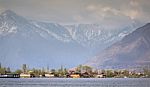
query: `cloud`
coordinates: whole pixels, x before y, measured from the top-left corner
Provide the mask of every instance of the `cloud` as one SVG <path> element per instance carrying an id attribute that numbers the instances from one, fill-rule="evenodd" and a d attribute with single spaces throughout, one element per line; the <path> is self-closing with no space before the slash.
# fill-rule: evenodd
<path id="1" fill-rule="evenodd" d="M 91 18 L 94 18 L 95 16 L 95 21 L 96 19 L 99 23 L 108 26 L 106 25 L 110 25 L 110 27 L 114 29 L 118 27 L 119 26 L 121 26 L 125 24 L 126 23 L 131 23 L 127 21 L 132 21 L 132 20 L 136 15 L 132 12 L 128 14 L 125 12 L 123 11 L 125 10 L 115 9 L 117 8 L 104 4 L 106 5 L 88 5 L 86 10 L 88 11 Z"/>
<path id="2" fill-rule="evenodd" d="M 137 20 L 145 22 L 148 22 L 150 19 L 149 14 L 150 16 L 150 5 L 149 0 L 0 0 L 0 8 L 10 9 L 16 12 L 16 13 L 32 19 L 47 21 L 57 22 L 62 23 L 91 23 L 114 24 L 123 24 L 133 20 Z"/>

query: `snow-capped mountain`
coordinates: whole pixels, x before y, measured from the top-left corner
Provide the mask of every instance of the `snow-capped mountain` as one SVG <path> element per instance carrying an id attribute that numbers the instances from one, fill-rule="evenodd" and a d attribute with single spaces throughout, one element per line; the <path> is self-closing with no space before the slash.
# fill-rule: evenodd
<path id="1" fill-rule="evenodd" d="M 133 32 L 130 34 L 126 36 L 120 41 L 117 42 L 103 51 L 101 52 L 96 56 L 90 59 L 86 64 L 89 65 L 99 68 L 111 69 L 114 68 L 116 69 L 121 68 L 121 69 L 128 68 L 134 68 L 134 69 L 138 68 L 149 67 L 150 65 L 150 23 L 147 24 L 137 29 Z"/>
<path id="2" fill-rule="evenodd" d="M 88 53 L 87 49 L 81 46 L 77 43 L 73 41 L 71 41 L 71 37 L 68 31 L 62 26 L 58 24 L 52 23 L 45 23 L 30 21 L 20 16 L 9 10 L 7 10 L 0 15 L 0 62 L 13 67 L 19 66 L 24 63 L 28 64 L 33 67 L 34 66 L 47 66 L 47 64 L 50 64 L 53 68 L 53 66 L 57 67 L 63 64 L 67 66 L 67 62 L 71 62 L 73 60 L 77 58 L 79 58 L 78 60 L 82 62 Z M 72 62 L 69 66 L 72 66 L 76 64 Z"/>
<path id="3" fill-rule="evenodd" d="M 22 31 L 24 33 L 23 29 L 24 30 L 29 31 L 33 30 L 31 29 L 34 28 L 34 31 L 38 33 L 44 38 L 46 39 L 47 36 L 47 38 L 52 37 L 65 42 L 66 41 L 71 41 L 68 39 L 72 39 L 71 38 L 67 30 L 62 26 L 58 24 L 53 23 L 49 23 L 39 22 L 26 20 L 26 19 L 20 16 L 19 16 L 13 12 L 9 10 L 8 10 L 6 11 L 5 12 L 1 14 L 0 19 L 1 24 L 0 25 L 0 33 L 1 35 L 5 35 L 11 33 L 17 33 L 17 31 Z"/>
<path id="4" fill-rule="evenodd" d="M 25 63 L 33 67 L 34 66 L 39 67 L 48 65 L 52 67 L 58 67 L 61 65 L 69 66 L 72 67 L 82 63 L 86 61 L 86 59 L 92 56 L 99 51 L 107 47 L 113 43 L 119 40 L 131 32 L 131 29 L 134 30 L 134 28 L 133 24 L 127 26 L 127 27 L 120 29 L 112 30 L 110 31 L 104 28 L 99 24 L 90 24 L 68 25 L 62 25 L 55 23 L 48 23 L 30 20 L 18 15 L 12 11 L 8 10 L 0 14 L 0 62 L 10 66 L 15 67 Z"/>
<path id="5" fill-rule="evenodd" d="M 83 46 L 87 47 L 91 47 L 96 48 L 100 46 L 101 46 L 102 50 L 103 49 L 111 45 L 115 42 L 121 40 L 122 38 L 130 33 L 136 29 L 137 25 L 138 24 L 135 23 L 128 25 L 122 28 L 116 29 L 107 29 L 101 25 L 99 24 L 83 24 L 71 25 L 67 25 L 63 26 L 66 27 L 72 37 L 73 41 L 74 39 L 75 41 Z"/>
<path id="6" fill-rule="evenodd" d="M 48 37 L 50 37 L 54 38 L 63 42 L 69 42 L 73 39 L 72 38 L 69 32 L 62 26 L 58 24 L 54 23 L 47 23 L 43 22 L 31 21 L 31 23 L 35 26 L 40 29 L 40 30 L 37 30 L 37 31 L 43 38 L 48 39 L 50 38 Z M 46 32 L 45 33 L 43 32 L 39 31 L 42 30 Z"/>
<path id="7" fill-rule="evenodd" d="M 25 30 L 31 30 L 30 28 L 30 27 L 34 28 L 35 28 L 35 32 L 39 33 L 41 37 L 46 38 L 44 39 L 54 38 L 63 42 L 67 42 L 74 41 L 80 44 L 85 47 L 95 47 L 99 45 L 102 45 L 115 42 L 122 39 L 125 36 L 132 32 L 137 26 L 137 24 L 135 23 L 126 26 L 120 29 L 105 29 L 102 25 L 98 24 L 87 24 L 69 25 L 62 25 L 55 23 L 48 23 L 36 21 L 31 21 L 24 18 L 20 16 L 9 10 L 6 11 L 2 13 L 0 18 L 1 22 L 1 27 L 0 34 L 2 34 L 4 35 L 8 33 L 15 33 L 17 32 L 17 27 L 19 27 L 18 29 Z M 31 26 L 29 27 L 27 28 L 23 26 L 27 25 Z M 25 28 L 27 29 L 22 29 Z M 15 21 L 12 21 L 13 20 Z"/>

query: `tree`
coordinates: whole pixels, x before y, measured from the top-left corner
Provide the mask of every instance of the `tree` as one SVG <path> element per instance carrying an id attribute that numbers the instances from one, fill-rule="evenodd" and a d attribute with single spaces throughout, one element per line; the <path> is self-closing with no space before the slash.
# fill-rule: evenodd
<path id="1" fill-rule="evenodd" d="M 27 73 L 27 65 L 25 64 L 24 63 L 22 67 L 23 73 Z"/>
<path id="2" fill-rule="evenodd" d="M 62 73 L 63 71 L 63 66 L 61 64 L 61 69 L 60 69 Z"/>
<path id="3" fill-rule="evenodd" d="M 44 66 L 41 71 L 41 75 L 45 75 L 45 71 Z"/>
<path id="4" fill-rule="evenodd" d="M 2 68 L 1 63 L 0 61 L 0 68 Z"/>
<path id="5" fill-rule="evenodd" d="M 6 74 L 6 68 L 0 68 L 0 74 Z"/>
<path id="6" fill-rule="evenodd" d="M 54 74 L 56 73 L 56 70 L 55 69 L 51 69 L 51 73 Z"/>
<path id="7" fill-rule="evenodd" d="M 66 68 L 64 68 L 64 71 L 63 71 L 65 75 L 68 73 Z"/>
<path id="8" fill-rule="evenodd" d="M 112 70 L 107 70 L 106 72 L 106 76 L 109 77 L 114 77 L 114 72 L 113 74 Z"/>
<path id="9" fill-rule="evenodd" d="M 11 73 L 10 67 L 9 66 L 6 70 L 7 73 Z"/>
<path id="10" fill-rule="evenodd" d="M 58 69 L 58 73 L 59 77 L 63 77 L 64 74 L 62 68 L 60 69 Z"/>
<path id="11" fill-rule="evenodd" d="M 88 66 L 82 66 L 82 70 L 83 70 L 88 73 L 91 73 L 92 71 L 92 67 Z"/>
<path id="12" fill-rule="evenodd" d="M 147 68 L 143 68 L 143 71 L 146 77 L 150 77 L 150 70 Z"/>
<path id="13" fill-rule="evenodd" d="M 47 66 L 47 73 L 49 73 L 49 66 Z"/>
<path id="14" fill-rule="evenodd" d="M 18 69 L 14 72 L 17 74 L 21 74 L 22 72 L 22 70 Z"/>
<path id="15" fill-rule="evenodd" d="M 33 68 L 30 73 L 31 75 L 32 73 L 35 77 L 39 77 L 41 75 L 45 75 L 43 74 L 42 73 L 40 69 L 37 69 Z"/>
<path id="16" fill-rule="evenodd" d="M 81 73 L 82 67 L 82 65 L 79 65 L 76 70 L 77 72 Z"/>
<path id="17" fill-rule="evenodd" d="M 123 74 L 123 75 L 128 77 L 129 75 L 129 71 L 128 70 L 124 70 L 122 74 Z"/>
<path id="18" fill-rule="evenodd" d="M 59 77 L 63 77 L 68 73 L 66 68 L 65 67 L 64 69 L 62 65 L 61 68 L 57 70 L 59 71 L 54 73 L 56 74 L 57 73 Z"/>

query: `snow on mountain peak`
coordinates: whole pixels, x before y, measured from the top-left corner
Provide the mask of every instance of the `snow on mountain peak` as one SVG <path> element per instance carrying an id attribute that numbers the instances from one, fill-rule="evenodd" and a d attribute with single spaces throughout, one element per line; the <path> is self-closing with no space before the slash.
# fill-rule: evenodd
<path id="1" fill-rule="evenodd" d="M 9 27 L 9 26 L 6 22 L 2 22 L 2 26 L 0 26 L 0 34 L 9 33 L 16 33 L 17 31 L 17 26 L 15 26 Z"/>
<path id="2" fill-rule="evenodd" d="M 38 28 L 40 29 L 45 33 L 41 33 L 41 31 L 38 31 L 41 36 L 45 38 L 53 37 L 54 38 L 61 41 L 66 42 L 70 42 L 71 40 L 71 38 L 68 32 L 67 30 L 66 32 L 65 28 L 64 30 L 62 26 L 56 23 L 46 23 L 42 22 L 32 21 L 31 23 L 37 27 Z M 48 36 L 45 36 L 46 35 Z"/>
<path id="3" fill-rule="evenodd" d="M 17 27 L 15 21 L 12 19 L 15 19 L 13 15 L 17 15 L 16 14 L 9 10 L 6 11 L 1 13 L 0 18 L 0 34 L 6 35 L 10 33 L 16 33 L 17 31 Z"/>
<path id="4" fill-rule="evenodd" d="M 37 33 L 42 37 L 48 40 L 49 38 L 53 38 L 63 42 L 69 42 L 67 43 L 74 41 L 81 45 L 85 47 L 96 47 L 100 45 L 103 45 L 112 43 L 119 40 L 125 36 L 126 35 L 130 33 L 129 30 L 134 27 L 132 26 L 128 26 L 127 29 L 119 29 L 119 31 L 117 30 L 118 29 L 109 31 L 102 26 L 103 25 L 97 24 L 83 24 L 67 25 L 63 25 L 65 26 L 55 23 L 50 23 L 35 21 L 28 20 L 20 16 L 19 16 L 15 13 L 9 10 L 8 10 L 4 12 L 0 15 L 0 34 L 8 33 L 15 33 L 18 31 L 22 31 L 22 33 L 26 31 L 30 32 L 31 33 L 35 31 Z M 20 30 L 17 30 L 18 29 Z"/>

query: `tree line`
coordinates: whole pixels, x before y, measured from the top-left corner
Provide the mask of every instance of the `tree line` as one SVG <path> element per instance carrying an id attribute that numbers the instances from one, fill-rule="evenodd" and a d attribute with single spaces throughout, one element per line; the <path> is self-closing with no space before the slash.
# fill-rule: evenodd
<path id="1" fill-rule="evenodd" d="M 125 78 L 123 77 L 132 78 L 139 78 L 141 77 L 146 78 L 150 78 L 150 69 L 146 67 L 142 68 L 142 72 L 138 72 L 126 70 L 127 69 L 121 70 L 105 69 L 101 70 L 95 69 L 89 66 L 84 65 L 80 65 L 75 68 L 74 70 L 70 70 L 66 68 L 65 69 L 62 65 L 59 69 L 51 69 L 50 71 L 48 66 L 47 69 L 43 68 L 41 69 L 37 69 L 35 68 L 29 69 L 26 64 L 23 64 L 21 69 L 18 69 L 14 71 L 11 71 L 10 67 L 3 67 L 0 62 L 0 74 L 20 74 L 22 73 L 27 74 L 31 74 L 35 76 L 36 77 L 40 77 L 41 75 L 44 76 L 46 74 L 52 74 L 56 77 L 63 77 L 61 78 L 69 77 L 69 75 L 73 74 L 80 75 L 80 77 L 85 78 L 95 78 L 97 77 L 98 79 L 101 74 L 102 78 Z"/>

